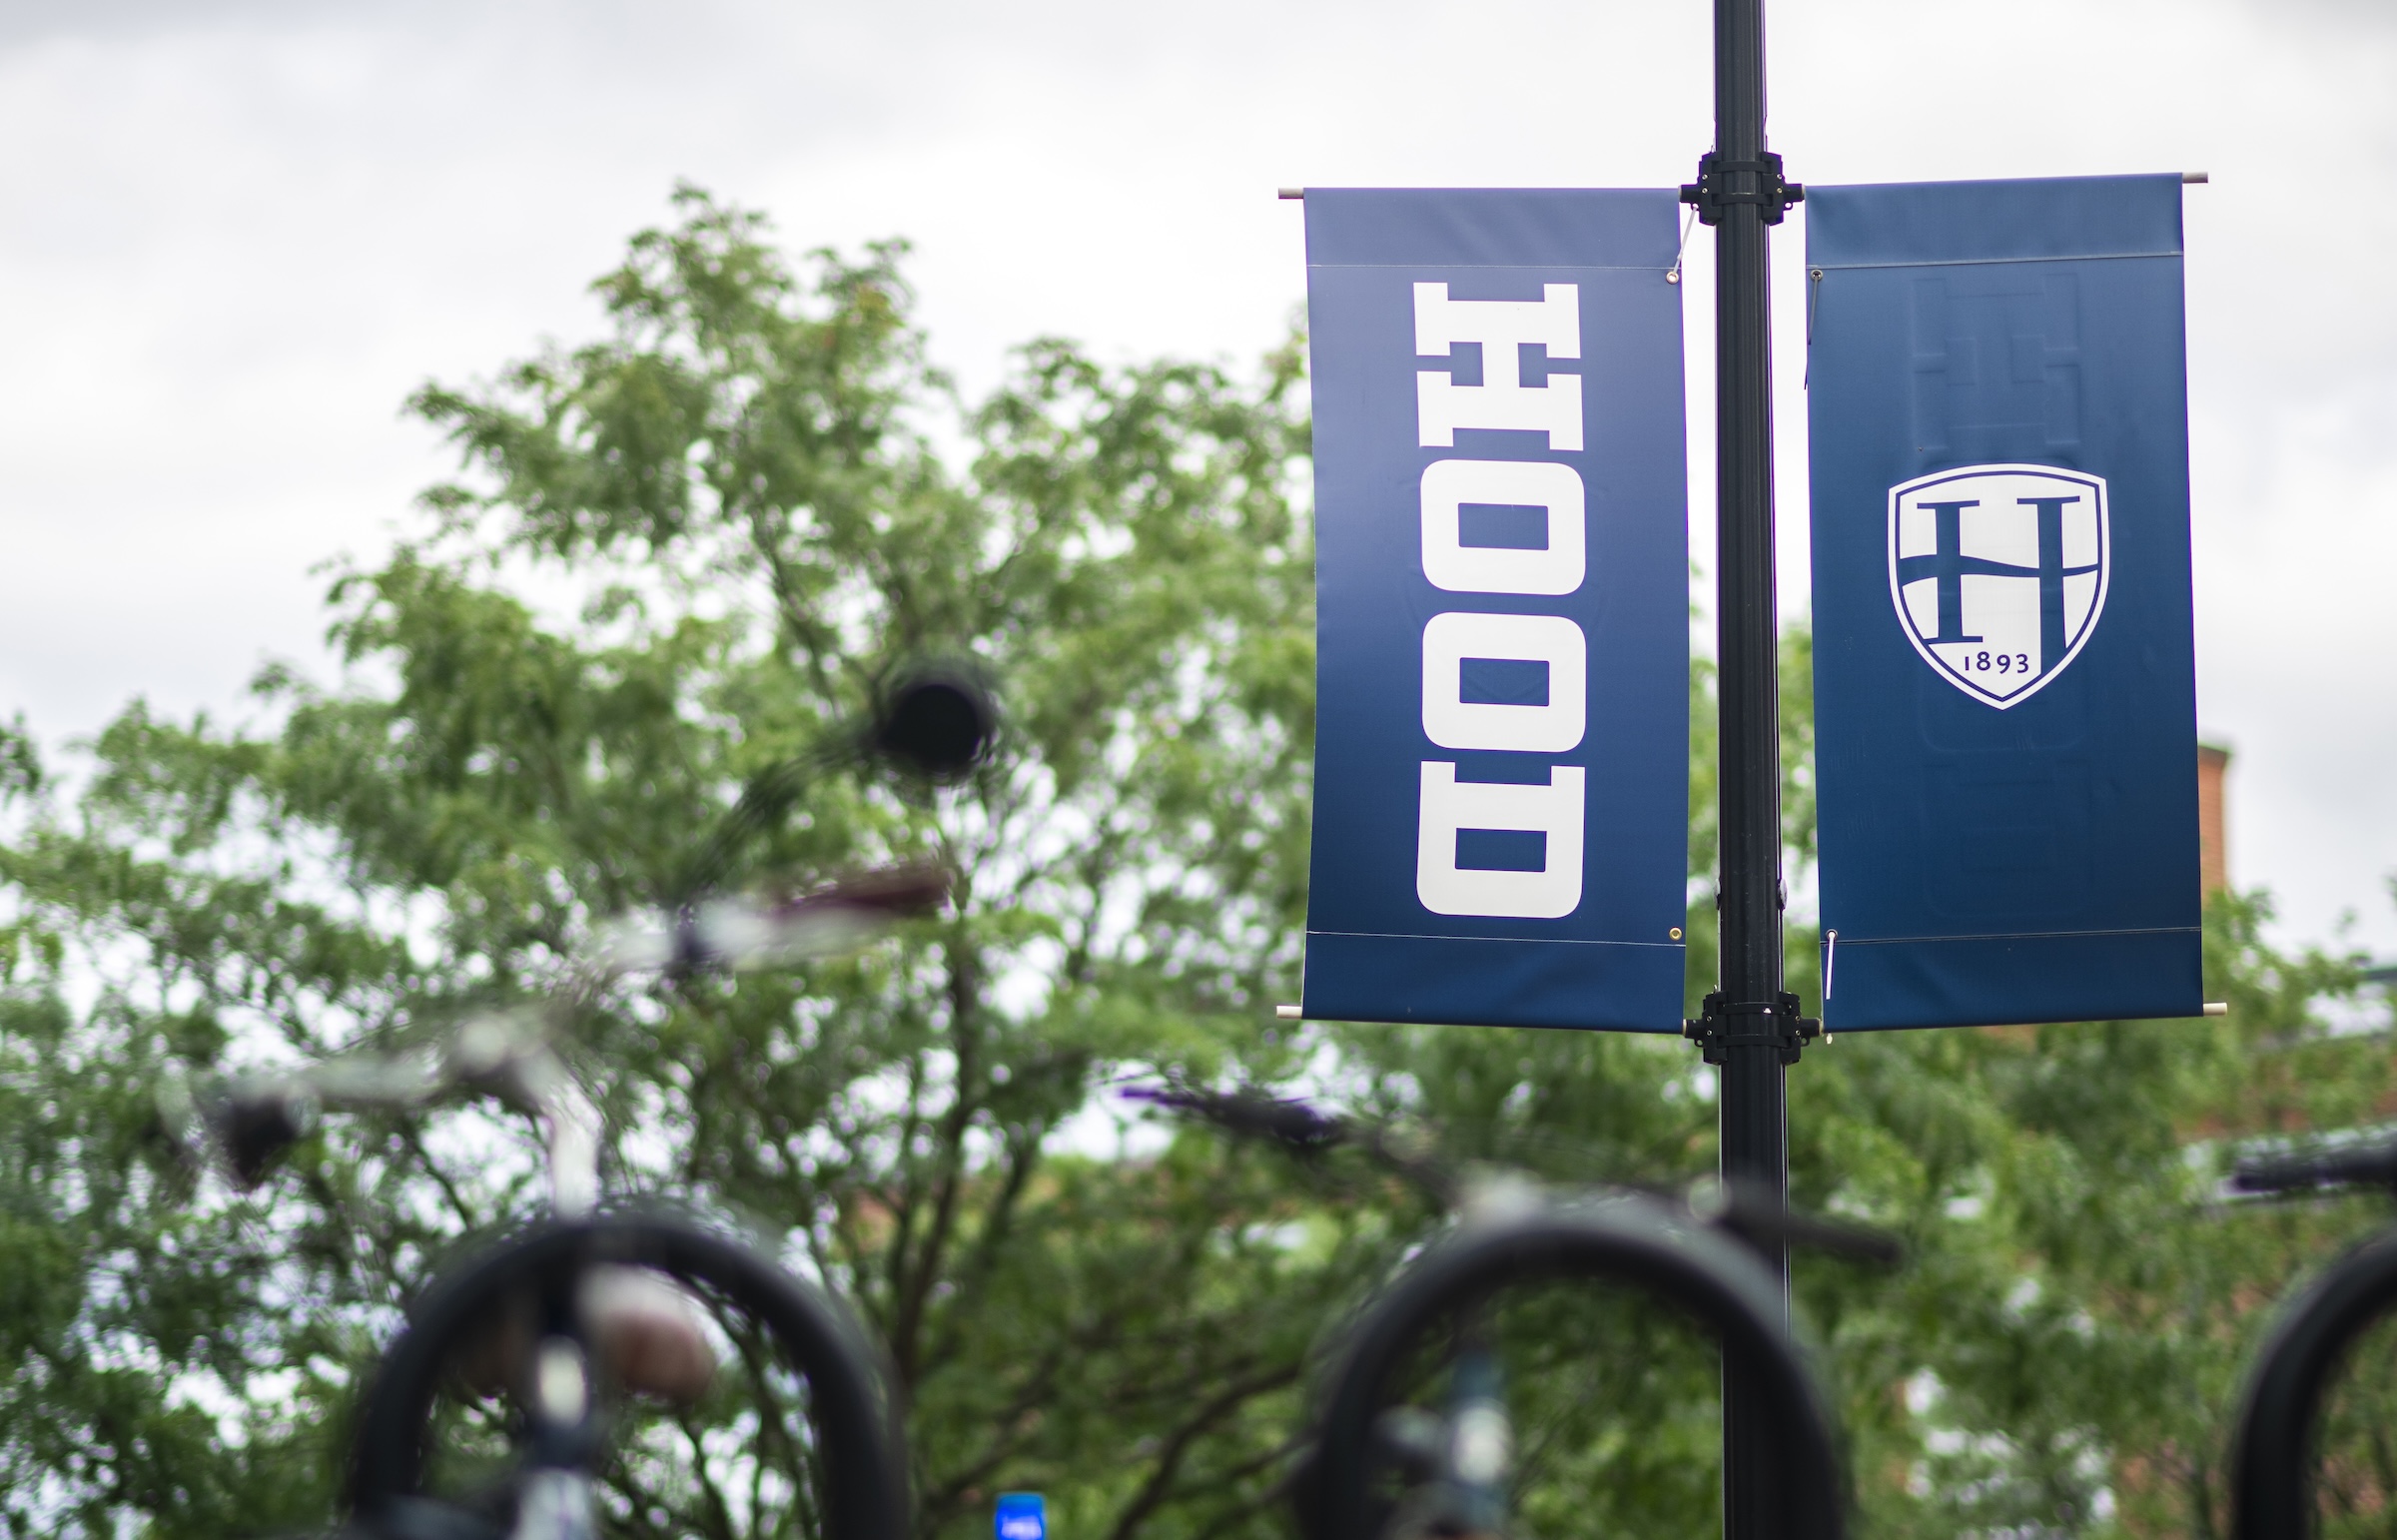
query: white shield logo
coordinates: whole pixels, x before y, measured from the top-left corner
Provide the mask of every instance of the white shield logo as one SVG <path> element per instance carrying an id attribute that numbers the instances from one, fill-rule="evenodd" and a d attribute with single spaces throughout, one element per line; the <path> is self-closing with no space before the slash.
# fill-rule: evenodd
<path id="1" fill-rule="evenodd" d="M 2002 710 L 2035 694 L 2072 662 L 2095 627 L 2106 599 L 2109 568 L 2109 517 L 2104 479 L 2081 472 L 2026 464 L 1969 466 L 1901 483 L 1889 492 L 1888 543 L 1891 594 L 1898 617 L 1918 653 L 1945 679 L 1977 700 Z"/>

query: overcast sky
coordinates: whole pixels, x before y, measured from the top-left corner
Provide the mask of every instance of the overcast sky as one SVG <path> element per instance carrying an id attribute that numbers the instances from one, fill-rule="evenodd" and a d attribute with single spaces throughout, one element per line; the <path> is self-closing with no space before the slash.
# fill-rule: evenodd
<path id="1" fill-rule="evenodd" d="M 382 550 L 447 459 L 398 405 L 425 378 L 471 381 L 548 339 L 580 340 L 596 326 L 586 289 L 681 177 L 768 212 L 794 247 L 906 235 L 937 356 L 979 392 L 1025 339 L 1063 333 L 1120 362 L 1171 352 L 1245 364 L 1277 340 L 1304 293 L 1300 217 L 1276 185 L 1660 186 L 1685 180 L 1709 137 L 1709 14 L 1701 0 L 1625 3 L 252 3 L 0 0 L 0 703 L 53 741 L 96 728 L 137 693 L 168 710 L 239 712 L 244 681 L 269 656 L 323 666 L 323 559 Z M 2290 938 L 2330 941 L 2350 910 L 2353 942 L 2396 957 L 2397 585 L 2397 204 L 2381 186 L 2397 152 L 2397 5 L 2310 0 L 1793 0 L 1772 6 L 1772 137 L 1800 181 L 1837 182 L 2205 169 L 2187 207 L 2200 722 L 2233 749 L 2233 877 L 2275 890 Z M 1805 610 L 1805 469 L 1797 282 L 1803 219 L 1778 238 L 1785 605 Z M 1712 544 L 1706 306 L 1692 305 L 1694 547 Z M 1702 232 L 1689 293 L 1708 295 Z"/>

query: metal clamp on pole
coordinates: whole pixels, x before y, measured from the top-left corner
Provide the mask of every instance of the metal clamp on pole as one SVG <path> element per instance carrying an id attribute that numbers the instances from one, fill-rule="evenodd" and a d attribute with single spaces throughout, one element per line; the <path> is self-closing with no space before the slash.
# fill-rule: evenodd
<path id="1" fill-rule="evenodd" d="M 1684 1019 L 1682 1035 L 1700 1044 L 1705 1063 L 1719 1066 L 1725 1064 L 1724 1049 L 1730 1046 L 1769 1046 L 1777 1049 L 1783 1065 L 1798 1064 L 1804 1045 L 1822 1037 L 1821 1020 L 1803 1017 L 1800 999 L 1795 993 L 1781 993 L 1776 1004 L 1749 1003 L 1731 1004 L 1718 992 L 1705 996 L 1700 1019 Z"/>
<path id="2" fill-rule="evenodd" d="M 1766 150 L 1753 160 L 1729 160 L 1710 150 L 1700 160 L 1698 182 L 1680 188 L 1680 202 L 1695 206 L 1702 223 L 1711 227 L 1719 224 L 1726 207 L 1748 203 L 1761 206 L 1764 224 L 1780 224 L 1789 207 L 1804 200 L 1804 186 L 1786 181 L 1782 156 Z"/>

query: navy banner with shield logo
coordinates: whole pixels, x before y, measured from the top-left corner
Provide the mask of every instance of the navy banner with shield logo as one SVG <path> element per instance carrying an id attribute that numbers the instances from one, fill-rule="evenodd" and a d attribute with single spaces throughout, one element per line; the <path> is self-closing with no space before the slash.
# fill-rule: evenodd
<path id="1" fill-rule="evenodd" d="M 1807 188 L 1809 395 L 1825 1023 L 1832 1030 L 2193 1016 L 2202 1011 L 2180 182 L 2177 176 Z"/>
<path id="2" fill-rule="evenodd" d="M 1681 1019 L 1687 811 L 1687 569 L 1680 289 L 1673 283 L 1678 211 L 1671 191 L 1309 191 L 1305 192 L 1318 551 L 1318 722 L 1303 1013 L 1315 1018 L 1676 1032 Z"/>

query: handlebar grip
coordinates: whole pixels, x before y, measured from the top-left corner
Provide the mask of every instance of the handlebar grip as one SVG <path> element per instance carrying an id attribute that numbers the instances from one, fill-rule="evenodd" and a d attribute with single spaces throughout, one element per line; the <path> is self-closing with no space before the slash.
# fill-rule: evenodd
<path id="1" fill-rule="evenodd" d="M 618 967 L 740 968 L 782 965 L 851 950 L 902 919 L 936 913 L 950 900 L 955 874 L 938 862 L 915 862 L 858 874 L 802 896 L 769 903 L 743 898 L 714 901 L 683 910 L 663 933 L 624 927 L 608 945 Z"/>
<path id="2" fill-rule="evenodd" d="M 845 878 L 791 906 L 790 914 L 817 907 L 843 907 L 905 917 L 936 913 L 950 900 L 955 874 L 944 864 L 926 861 L 870 871 Z"/>
<path id="3" fill-rule="evenodd" d="M 207 1128 L 243 1187 L 255 1187 L 262 1181 L 274 1158 L 306 1135 L 308 1121 L 297 1097 L 280 1088 L 244 1089 L 224 1095 L 206 1114 Z"/>
<path id="4" fill-rule="evenodd" d="M 1906 1245 L 1895 1235 L 1871 1225 L 1791 1209 L 1779 1194 L 1745 1180 L 1724 1181 L 1709 1176 L 1691 1188 L 1685 1200 L 1694 1214 L 1754 1244 L 1779 1244 L 1826 1252 L 1885 1266 L 1895 1266 L 1906 1260 Z"/>
<path id="5" fill-rule="evenodd" d="M 2279 1192 L 2315 1187 L 2355 1185 L 2397 1185 L 2397 1144 L 2324 1153 L 2241 1162 L 2234 1168 L 2230 1183 L 2238 1190 L 2253 1192 Z"/>
<path id="6" fill-rule="evenodd" d="M 1160 1089 L 1134 1088 L 1123 1093 L 1128 1099 L 1146 1102 L 1204 1121 L 1235 1136 L 1265 1139 L 1301 1154 L 1313 1154 L 1348 1140 L 1351 1131 L 1343 1121 L 1320 1113 L 1303 1102 L 1274 1098 L 1252 1091 L 1222 1093 L 1180 1087 Z"/>

